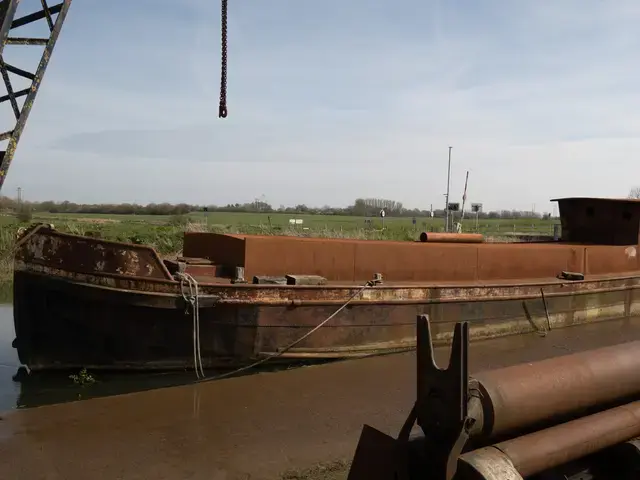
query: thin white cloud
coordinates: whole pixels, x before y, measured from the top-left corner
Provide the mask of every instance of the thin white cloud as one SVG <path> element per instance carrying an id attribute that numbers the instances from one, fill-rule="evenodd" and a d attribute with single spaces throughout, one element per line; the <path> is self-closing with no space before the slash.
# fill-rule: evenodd
<path id="1" fill-rule="evenodd" d="M 219 70 L 218 3 L 198 0 L 179 12 L 163 1 L 150 11 L 139 5 L 119 24 L 124 0 L 112 1 L 97 13 L 82 3 L 74 4 L 7 182 L 8 191 L 20 184 L 32 198 L 67 198 L 78 201 L 188 201 L 198 203 L 224 203 L 249 200 L 264 193 L 272 203 L 345 204 L 362 195 L 392 197 L 412 207 L 441 203 L 445 187 L 447 145 L 454 145 L 453 187 L 460 195 L 466 169 L 471 171 L 469 199 L 483 202 L 486 208 L 550 208 L 549 198 L 571 194 L 623 196 L 640 178 L 640 70 L 635 59 L 640 46 L 640 5 L 630 1 L 514 2 L 491 0 L 476 3 L 406 0 L 399 2 L 354 0 L 349 2 L 250 1 L 233 4 L 230 13 L 229 119 L 217 119 Z"/>

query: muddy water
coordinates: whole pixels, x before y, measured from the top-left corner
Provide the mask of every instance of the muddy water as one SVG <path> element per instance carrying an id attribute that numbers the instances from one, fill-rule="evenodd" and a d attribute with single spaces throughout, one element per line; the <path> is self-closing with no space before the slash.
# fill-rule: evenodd
<path id="1" fill-rule="evenodd" d="M 12 347 L 11 343 L 14 337 L 14 331 L 11 306 L 6 304 L 0 304 L 0 411 L 6 410 L 15 407 L 19 397 L 20 387 L 18 383 L 13 381 L 13 376 L 17 371 L 19 364 L 15 351 Z"/>
<path id="2" fill-rule="evenodd" d="M 200 384 L 8 412 L 0 422 L 0 478 L 113 479 L 275 479 L 288 470 L 300 470 L 313 465 L 352 457 L 363 422 L 396 435 L 413 403 L 415 392 L 415 359 L 413 354 L 400 354 Z M 539 359 L 640 338 L 640 319 L 628 319 L 555 331 L 544 338 L 533 335 L 477 343 L 472 346 L 470 357 L 472 371 Z M 439 350 L 436 356 L 441 365 L 445 364 L 446 350 Z"/>

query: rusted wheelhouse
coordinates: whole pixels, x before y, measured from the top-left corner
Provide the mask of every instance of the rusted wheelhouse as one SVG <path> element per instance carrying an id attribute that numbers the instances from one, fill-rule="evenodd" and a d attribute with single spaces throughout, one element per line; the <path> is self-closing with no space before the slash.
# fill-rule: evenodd
<path id="1" fill-rule="evenodd" d="M 599 199 L 560 199 L 563 234 L 569 241 L 505 244 L 475 243 L 452 244 L 185 233 L 183 258 L 165 261 L 151 248 L 61 233 L 42 225 L 26 233 L 15 256 L 15 307 L 16 345 L 22 362 L 34 369 L 91 367 L 109 369 L 162 369 L 191 368 L 194 364 L 194 333 L 198 338 L 198 356 L 203 367 L 235 366 L 276 354 L 280 361 L 360 357 L 415 348 L 415 314 L 429 314 L 436 343 L 449 343 L 454 322 L 469 321 L 471 340 L 544 331 L 640 314 L 638 246 L 640 202 Z M 338 314 L 293 347 L 282 350 L 340 310 Z M 196 295 L 198 323 L 192 322 Z"/>

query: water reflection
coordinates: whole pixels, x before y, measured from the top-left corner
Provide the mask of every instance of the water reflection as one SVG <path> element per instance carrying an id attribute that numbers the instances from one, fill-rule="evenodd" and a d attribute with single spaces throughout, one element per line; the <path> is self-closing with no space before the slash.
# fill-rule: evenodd
<path id="1" fill-rule="evenodd" d="M 19 367 L 19 363 L 14 349 L 12 348 L 11 343 L 15 335 L 14 331 L 11 306 L 0 303 L 0 411 L 16 407 L 16 402 L 20 393 L 20 387 L 19 383 L 13 381 L 13 377 Z"/>
<path id="2" fill-rule="evenodd" d="M 193 374 L 188 372 L 172 373 L 141 374 L 131 373 L 124 375 L 102 373 L 92 374 L 96 379 L 95 383 L 83 385 L 74 383 L 69 377 L 69 372 L 63 373 L 46 373 L 19 374 L 13 377 L 14 383 L 18 385 L 18 395 L 12 408 L 26 408 L 56 403 L 60 403 L 141 391 L 190 383 L 194 380 Z"/>
<path id="3" fill-rule="evenodd" d="M 95 379 L 95 383 L 80 385 L 68 377 L 72 372 L 33 372 L 29 375 L 20 364 L 16 351 L 12 346 L 15 333 L 13 322 L 13 313 L 11 305 L 0 301 L 0 412 L 17 408 L 26 408 L 113 395 L 136 392 L 171 386 L 183 385 L 194 382 L 195 376 L 193 372 L 136 373 L 130 372 L 125 373 L 89 372 Z M 268 365 L 264 368 L 243 372 L 243 376 L 280 367 Z M 10 291 L 5 290 L 5 299 L 12 297 Z M 206 371 L 207 375 L 213 376 L 220 372 Z"/>
<path id="4" fill-rule="evenodd" d="M 189 372 L 145 374 L 93 374 L 97 382 L 86 385 L 78 385 L 69 378 L 69 372 L 43 373 L 33 373 L 29 375 L 22 369 L 15 350 L 11 344 L 15 336 L 12 308 L 10 304 L 0 304 L 0 411 L 44 405 L 145 390 L 188 383 L 194 380 L 193 374 Z"/>

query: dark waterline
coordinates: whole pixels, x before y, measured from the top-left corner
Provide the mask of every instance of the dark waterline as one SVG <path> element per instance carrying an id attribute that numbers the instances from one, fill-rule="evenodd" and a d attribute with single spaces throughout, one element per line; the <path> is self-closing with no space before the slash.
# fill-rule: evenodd
<path id="1" fill-rule="evenodd" d="M 146 390 L 163 387 L 187 384 L 196 379 L 193 372 L 141 374 L 116 374 L 92 373 L 96 380 L 94 384 L 81 385 L 75 384 L 68 376 L 75 372 L 56 373 L 42 373 L 27 375 L 20 368 L 20 363 L 16 351 L 12 346 L 12 342 L 15 337 L 12 306 L 8 304 L 0 304 L 0 412 L 18 408 L 27 408 L 45 405 Z"/>
<path id="2" fill-rule="evenodd" d="M 12 305 L 6 302 L 11 298 L 0 291 L 0 412 L 18 408 L 28 408 L 46 405 L 135 392 L 193 383 L 196 379 L 195 373 L 191 371 L 162 373 L 121 373 L 89 372 L 95 379 L 94 383 L 83 385 L 76 384 L 69 376 L 79 372 L 42 372 L 27 374 L 25 369 L 21 367 L 16 350 L 11 346 L 15 335 Z M 250 375 L 261 371 L 278 370 L 282 367 L 267 365 L 263 368 L 243 372 L 242 375 Z M 207 376 L 213 376 L 223 372 L 206 371 Z M 298 366 L 305 366 L 302 361 Z"/>

